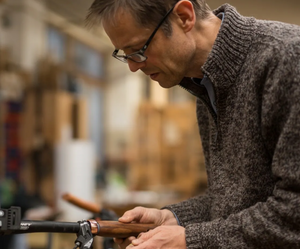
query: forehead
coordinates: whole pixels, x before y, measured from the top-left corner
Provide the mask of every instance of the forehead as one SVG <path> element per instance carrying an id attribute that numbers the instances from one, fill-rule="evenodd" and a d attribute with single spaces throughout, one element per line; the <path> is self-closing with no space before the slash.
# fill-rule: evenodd
<path id="1" fill-rule="evenodd" d="M 139 24 L 137 22 L 131 14 L 127 10 L 120 9 L 116 13 L 112 20 L 103 20 L 103 27 L 106 33 L 115 47 L 119 49 L 123 49 L 127 47 L 132 46 L 139 42 L 144 41 L 145 37 L 149 36 L 149 28 L 143 27 Z"/>

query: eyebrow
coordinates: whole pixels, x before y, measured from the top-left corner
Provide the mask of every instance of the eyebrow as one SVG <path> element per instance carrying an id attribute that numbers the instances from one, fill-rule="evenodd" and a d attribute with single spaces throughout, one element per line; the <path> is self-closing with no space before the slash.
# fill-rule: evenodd
<path id="1" fill-rule="evenodd" d="M 136 45 L 129 45 L 127 46 L 120 50 L 122 50 L 129 49 L 135 46 Z"/>
<path id="2" fill-rule="evenodd" d="M 121 49 L 115 48 L 116 49 L 123 51 L 127 49 L 132 49 L 132 47 L 136 47 L 138 45 L 129 45 L 127 46 L 126 46 Z"/>
<path id="3" fill-rule="evenodd" d="M 132 49 L 130 48 L 135 47 L 139 45 L 143 46 L 146 42 L 148 38 L 146 40 L 142 42 L 142 41 L 135 43 L 134 41 L 132 45 L 128 45 L 124 47 L 121 49 L 118 50 L 123 50 L 124 51 L 126 49 Z"/>

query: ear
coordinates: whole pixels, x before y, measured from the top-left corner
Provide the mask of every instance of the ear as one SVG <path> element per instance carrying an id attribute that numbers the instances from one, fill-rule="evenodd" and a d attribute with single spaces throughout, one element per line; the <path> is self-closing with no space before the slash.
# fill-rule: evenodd
<path id="1" fill-rule="evenodd" d="M 178 20 L 180 23 L 180 25 L 185 32 L 189 32 L 194 26 L 196 21 L 196 17 L 193 5 L 190 1 L 186 0 L 182 0 L 177 3 L 174 8 L 173 13 L 177 14 L 177 15 L 179 19 Z"/>

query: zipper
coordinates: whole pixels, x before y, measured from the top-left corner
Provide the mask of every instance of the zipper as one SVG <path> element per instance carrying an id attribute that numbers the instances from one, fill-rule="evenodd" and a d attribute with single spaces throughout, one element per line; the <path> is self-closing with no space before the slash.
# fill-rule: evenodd
<path id="1" fill-rule="evenodd" d="M 204 87 L 206 86 L 196 84 L 193 80 L 186 78 L 185 78 L 180 82 L 179 86 L 193 95 L 200 99 L 204 103 L 212 117 L 214 121 L 216 126 L 217 126 L 217 114 L 211 104 L 210 98 L 206 88 Z"/>

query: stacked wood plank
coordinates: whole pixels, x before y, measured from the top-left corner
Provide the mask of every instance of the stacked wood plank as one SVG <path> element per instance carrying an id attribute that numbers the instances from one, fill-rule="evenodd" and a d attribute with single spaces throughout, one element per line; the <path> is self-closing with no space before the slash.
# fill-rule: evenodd
<path id="1" fill-rule="evenodd" d="M 196 118 L 195 103 L 191 102 L 177 104 L 170 104 L 163 107 L 157 107 L 150 103 L 142 103 L 138 111 L 135 129 L 133 147 L 134 154 L 129 176 L 129 184 L 132 189 L 139 190 L 174 191 L 186 197 L 190 196 L 204 189 L 206 185 L 206 174 L 204 166 L 204 160 Z"/>

